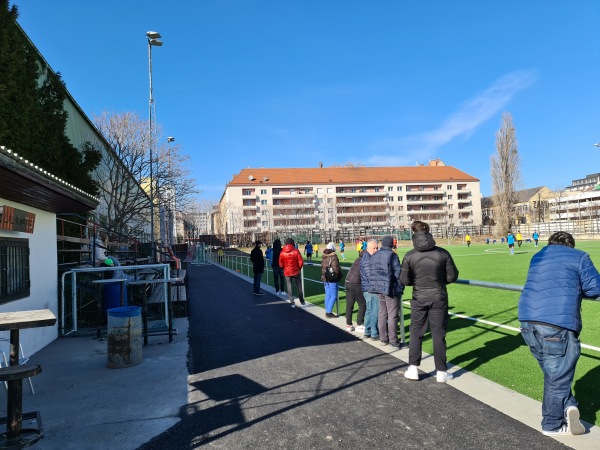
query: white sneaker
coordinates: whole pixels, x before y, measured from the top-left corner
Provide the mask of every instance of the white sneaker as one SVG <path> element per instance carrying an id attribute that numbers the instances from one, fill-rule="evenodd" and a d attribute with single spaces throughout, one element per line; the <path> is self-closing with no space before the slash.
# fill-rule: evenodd
<path id="1" fill-rule="evenodd" d="M 364 325 L 359 325 L 355 328 L 356 332 L 364 333 L 365 329 Z"/>
<path id="2" fill-rule="evenodd" d="M 291 308 L 295 308 L 296 306 L 295 302 L 291 302 Z"/>
<path id="3" fill-rule="evenodd" d="M 418 381 L 419 380 L 419 376 L 418 367 L 413 365 L 410 365 L 406 371 L 404 373 L 404 377 L 410 380 Z"/>
<path id="4" fill-rule="evenodd" d="M 566 435 L 570 434 L 568 425 L 562 425 L 561 427 L 556 430 L 549 430 L 551 431 L 542 430 L 542 433 L 547 436 L 562 435 Z"/>
<path id="5" fill-rule="evenodd" d="M 580 413 L 577 407 L 571 406 L 565 410 L 565 414 L 567 422 L 567 426 L 570 434 L 575 435 L 580 435 L 585 433 L 585 428 L 580 421 Z"/>
<path id="6" fill-rule="evenodd" d="M 278 291 L 276 291 L 276 295 L 279 296 L 280 294 L 280 292 Z"/>
<path id="7" fill-rule="evenodd" d="M 299 306 L 302 308 L 306 308 L 310 306 L 311 306 L 311 304 L 306 302 L 304 303 L 303 303 Z"/>
<path id="8" fill-rule="evenodd" d="M 453 375 L 449 373 L 446 371 L 437 371 L 436 376 L 436 381 L 441 383 L 450 381 L 453 379 Z"/>

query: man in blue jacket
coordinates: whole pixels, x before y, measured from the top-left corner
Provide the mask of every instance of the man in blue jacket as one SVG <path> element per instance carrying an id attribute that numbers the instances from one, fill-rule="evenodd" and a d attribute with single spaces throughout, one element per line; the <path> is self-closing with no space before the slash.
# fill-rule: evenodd
<path id="1" fill-rule="evenodd" d="M 401 266 L 398 255 L 392 250 L 393 244 L 393 236 L 383 236 L 381 249 L 372 255 L 370 259 L 371 273 L 371 277 L 369 281 L 369 286 L 370 292 L 377 293 L 379 302 L 378 325 L 380 339 L 383 345 L 390 345 L 399 349 L 403 345 L 398 339 L 397 335 L 399 302 L 403 291 L 403 287 L 400 283 L 400 278 Z"/>
<path id="2" fill-rule="evenodd" d="M 379 306 L 379 302 L 377 294 L 373 291 L 370 284 L 372 279 L 372 274 L 370 260 L 372 256 L 377 252 L 377 242 L 374 240 L 369 240 L 366 251 L 362 252 L 359 263 L 361 283 L 361 287 L 366 304 L 366 308 L 364 320 L 364 338 L 370 338 L 373 340 L 379 340 L 378 320 Z"/>
<path id="3" fill-rule="evenodd" d="M 579 335 L 582 329 L 581 312 L 581 302 L 583 297 L 600 298 L 600 276 L 587 253 L 575 249 L 575 242 L 572 235 L 561 231 L 550 236 L 548 245 L 532 258 L 525 286 L 520 297 L 518 307 L 518 318 L 521 323 L 521 333 L 532 354 L 537 360 L 544 375 L 544 390 L 542 406 L 542 432 L 546 435 L 582 434 L 586 431 L 579 419 L 578 404 L 571 391 L 576 365 L 580 355 L 580 346 Z"/>

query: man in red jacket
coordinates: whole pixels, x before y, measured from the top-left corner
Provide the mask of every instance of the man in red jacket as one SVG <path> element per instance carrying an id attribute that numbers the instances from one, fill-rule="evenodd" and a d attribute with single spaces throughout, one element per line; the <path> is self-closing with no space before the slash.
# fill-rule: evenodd
<path id="1" fill-rule="evenodd" d="M 302 290 L 301 275 L 301 270 L 303 266 L 303 258 L 300 252 L 295 247 L 294 239 L 288 238 L 284 247 L 283 248 L 279 257 L 279 265 L 283 268 L 287 286 L 288 300 L 292 308 L 296 307 L 292 289 L 292 280 L 294 280 L 297 287 L 299 299 L 302 307 L 306 306 Z"/>

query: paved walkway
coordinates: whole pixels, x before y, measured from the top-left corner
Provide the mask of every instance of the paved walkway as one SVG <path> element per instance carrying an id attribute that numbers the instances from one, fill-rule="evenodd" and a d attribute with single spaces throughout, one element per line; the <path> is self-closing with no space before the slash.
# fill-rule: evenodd
<path id="1" fill-rule="evenodd" d="M 588 435 L 553 439 L 539 433 L 540 404 L 461 370 L 450 384 L 436 383 L 434 376 L 422 377 L 422 381 L 412 382 L 404 378 L 406 350 L 391 351 L 372 341 L 364 341 L 344 330 L 344 319 L 325 320 L 322 308 L 294 309 L 273 294 L 255 297 L 248 279 L 216 266 L 188 267 L 190 308 L 188 349 L 186 318 L 176 320 L 180 334 L 172 345 L 165 336 L 151 337 L 150 346 L 144 348 L 143 363 L 130 369 L 106 369 L 106 342 L 85 338 L 60 338 L 31 358 L 43 366 L 43 373 L 34 379 L 36 394 L 32 396 L 24 385 L 24 410 L 41 410 L 46 436 L 35 448 L 46 449 L 189 449 L 205 445 L 225 449 L 262 448 L 307 449 L 337 448 L 488 449 L 525 448 L 550 450 L 562 448 L 600 449 L 599 434 L 595 426 Z M 431 357 L 424 359 L 422 369 L 433 373 Z"/>

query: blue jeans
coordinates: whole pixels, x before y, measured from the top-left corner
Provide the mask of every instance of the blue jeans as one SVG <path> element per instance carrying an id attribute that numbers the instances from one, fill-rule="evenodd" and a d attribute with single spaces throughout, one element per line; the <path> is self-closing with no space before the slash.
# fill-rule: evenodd
<path id="1" fill-rule="evenodd" d="M 254 293 L 258 293 L 260 292 L 260 288 L 262 276 L 262 273 L 254 273 L 254 281 L 253 285 Z"/>
<path id="2" fill-rule="evenodd" d="M 363 292 L 366 302 L 366 309 L 364 321 L 365 331 L 364 333 L 366 336 L 377 337 L 379 336 L 378 325 L 379 301 L 378 294 Z"/>
<path id="3" fill-rule="evenodd" d="M 566 424 L 565 411 L 568 407 L 573 406 L 577 407 L 578 403 L 572 394 L 571 387 L 573 381 L 576 365 L 580 355 L 580 342 L 573 331 L 544 325 L 527 322 L 521 322 L 521 333 L 532 354 L 537 360 L 544 374 L 544 388 L 542 408 L 542 430 L 547 431 L 555 430 Z"/>
<path id="4" fill-rule="evenodd" d="M 332 313 L 333 306 L 337 302 L 338 296 L 338 282 L 324 282 L 325 294 L 325 305 L 326 313 Z"/>

